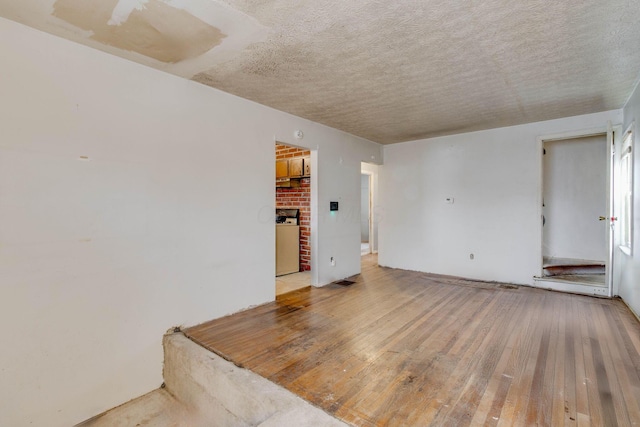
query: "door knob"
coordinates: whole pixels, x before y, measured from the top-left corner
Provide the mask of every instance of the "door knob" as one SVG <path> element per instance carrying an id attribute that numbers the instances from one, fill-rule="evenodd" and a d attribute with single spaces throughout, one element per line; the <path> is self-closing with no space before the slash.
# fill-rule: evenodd
<path id="1" fill-rule="evenodd" d="M 602 221 L 608 219 L 604 216 L 599 216 L 599 221 Z"/>

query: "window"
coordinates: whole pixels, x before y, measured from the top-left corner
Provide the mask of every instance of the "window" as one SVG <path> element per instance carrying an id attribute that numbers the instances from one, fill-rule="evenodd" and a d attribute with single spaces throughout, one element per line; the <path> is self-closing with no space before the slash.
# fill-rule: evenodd
<path id="1" fill-rule="evenodd" d="M 622 150 L 620 155 L 619 196 L 620 203 L 619 212 L 620 236 L 620 248 L 626 253 L 630 255 L 632 247 L 632 238 L 633 210 L 632 206 L 633 202 L 633 153 L 632 148 L 633 138 L 633 134 L 630 129 L 625 135 L 622 145 Z"/>

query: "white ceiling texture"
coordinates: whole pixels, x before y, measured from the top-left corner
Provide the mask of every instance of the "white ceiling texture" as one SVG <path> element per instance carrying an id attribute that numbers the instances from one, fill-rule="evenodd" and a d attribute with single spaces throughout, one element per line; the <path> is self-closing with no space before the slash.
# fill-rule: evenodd
<path id="1" fill-rule="evenodd" d="M 640 0 L 224 0 L 0 0 L 0 16 L 248 99 L 384 144 L 524 123 L 622 108 L 640 75 Z"/>

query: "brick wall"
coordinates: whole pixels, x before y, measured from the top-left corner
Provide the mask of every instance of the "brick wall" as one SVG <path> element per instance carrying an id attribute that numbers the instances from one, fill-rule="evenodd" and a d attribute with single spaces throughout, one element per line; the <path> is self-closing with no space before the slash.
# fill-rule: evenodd
<path id="1" fill-rule="evenodd" d="M 300 271 L 306 271 L 311 269 L 310 260 L 311 251 L 310 244 L 310 178 L 304 178 L 300 180 L 300 187 L 294 188 L 276 188 L 276 207 L 279 208 L 291 207 L 300 209 Z M 288 158 L 309 156 L 311 152 L 297 148 L 276 144 L 276 160 Z"/>
<path id="2" fill-rule="evenodd" d="M 292 147 L 275 143 L 276 155 L 276 160 L 288 158 L 309 156 L 311 151 L 300 149 L 301 148 Z"/>

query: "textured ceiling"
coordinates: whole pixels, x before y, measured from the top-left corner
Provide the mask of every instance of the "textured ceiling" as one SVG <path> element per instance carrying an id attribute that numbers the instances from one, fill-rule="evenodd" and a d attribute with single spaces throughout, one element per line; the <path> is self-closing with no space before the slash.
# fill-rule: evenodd
<path id="1" fill-rule="evenodd" d="M 382 143 L 391 143 L 622 108 L 640 73 L 640 0 L 530 0 L 526 1 L 500 0 L 464 1 L 438 0 L 324 0 L 305 1 L 275 0 L 0 0 L 0 16 L 175 74 L 203 83 L 260 103 Z"/>

